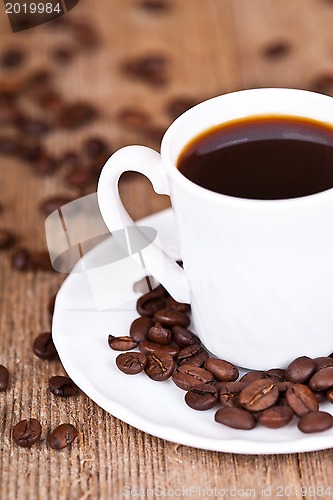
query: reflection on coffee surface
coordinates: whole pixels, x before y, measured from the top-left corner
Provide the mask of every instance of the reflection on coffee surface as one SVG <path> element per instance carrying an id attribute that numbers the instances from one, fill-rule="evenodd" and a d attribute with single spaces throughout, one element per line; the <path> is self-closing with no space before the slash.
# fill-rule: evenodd
<path id="1" fill-rule="evenodd" d="M 333 187 L 333 126 L 310 119 L 288 116 L 269 116 L 254 116 L 236 120 L 211 128 L 195 138 L 184 148 L 179 157 L 177 166 L 181 173 L 191 181 L 209 190 L 230 196 L 253 199 L 283 199 L 300 197 L 320 192 Z"/>

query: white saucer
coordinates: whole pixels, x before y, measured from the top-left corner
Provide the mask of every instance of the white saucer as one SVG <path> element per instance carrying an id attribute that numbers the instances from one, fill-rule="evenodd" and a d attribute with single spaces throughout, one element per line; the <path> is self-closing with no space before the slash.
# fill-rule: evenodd
<path id="1" fill-rule="evenodd" d="M 175 386 L 171 380 L 164 382 L 154 382 L 143 373 L 133 376 L 125 375 L 116 368 L 115 359 L 119 353 L 111 350 L 108 345 L 108 335 L 127 335 L 130 324 L 138 316 L 135 309 L 135 303 L 139 295 L 128 286 L 128 303 L 106 310 L 97 310 L 87 274 L 80 272 L 72 272 L 65 281 L 57 296 L 53 322 L 53 338 L 65 370 L 80 388 L 94 401 L 109 413 L 141 430 L 158 437 L 182 444 L 205 449 L 226 452 L 252 454 L 289 453 L 318 450 L 333 447 L 333 429 L 321 433 L 303 434 L 298 430 L 296 421 L 281 429 L 273 430 L 260 426 L 250 431 L 235 430 L 214 422 L 214 414 L 217 409 L 201 412 L 190 409 L 183 400 L 185 392 Z M 176 258 L 178 257 L 173 212 L 169 209 L 141 220 L 141 225 L 151 226 L 156 229 L 163 247 Z M 92 262 L 106 261 L 111 238 L 107 239 L 92 250 L 89 255 Z M 143 276 L 139 269 L 133 272 L 133 283 Z M 333 414 L 333 406 L 326 402 L 321 408 Z M 121 283 L 116 284 L 117 276 L 114 276 L 116 286 L 122 287 Z"/>

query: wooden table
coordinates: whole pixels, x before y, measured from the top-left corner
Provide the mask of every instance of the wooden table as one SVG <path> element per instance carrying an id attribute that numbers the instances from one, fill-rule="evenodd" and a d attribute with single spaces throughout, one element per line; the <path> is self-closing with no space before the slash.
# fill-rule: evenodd
<path id="1" fill-rule="evenodd" d="M 94 23 L 102 39 L 100 48 L 90 52 L 80 50 L 72 63 L 58 68 L 50 60 L 50 48 L 73 41 L 65 29 L 52 30 L 46 26 L 15 34 L 9 33 L 7 20 L 1 11 L 0 48 L 17 45 L 28 50 L 29 60 L 17 74 L 25 73 L 41 66 L 54 67 L 57 86 L 68 99 L 88 99 L 101 109 L 101 118 L 93 125 L 68 133 L 57 131 L 46 137 L 48 151 L 60 158 L 65 151 L 81 148 L 83 139 L 94 134 L 107 138 L 115 149 L 134 142 L 159 147 L 153 137 L 137 128 L 130 128 L 119 121 L 118 115 L 124 108 L 135 107 L 149 114 L 151 126 L 164 129 L 172 121 L 166 110 L 170 99 L 184 97 L 199 101 L 221 93 L 249 87 L 271 86 L 304 88 L 333 92 L 333 1 L 324 0 L 164 0 L 169 9 L 150 11 L 143 9 L 139 0 L 100 0 L 96 2 L 82 1 L 69 15 L 68 19 L 87 18 Z M 10 268 L 10 252 L 2 251 L 0 257 L 0 362 L 10 369 L 11 380 L 8 392 L 0 394 L 0 496 L 4 499 L 117 499 L 123 497 L 123 488 L 185 487 L 196 485 L 205 488 L 243 489 L 254 488 L 258 499 L 262 487 L 272 486 L 271 498 L 277 497 L 277 486 L 291 486 L 290 498 L 297 498 L 293 487 L 316 485 L 332 486 L 332 450 L 298 454 L 250 456 L 205 451 L 171 443 L 141 432 L 106 413 L 85 396 L 60 400 L 47 393 L 47 383 L 50 376 L 63 373 L 58 361 L 44 362 L 32 354 L 31 343 L 37 334 L 51 328 L 46 304 L 64 279 L 64 275 L 39 271 L 17 272 Z M 37 250 L 45 249 L 44 216 L 39 209 L 40 202 L 54 193 L 79 197 L 82 193 L 64 183 L 65 166 L 55 176 L 39 177 L 24 163 L 14 158 L 0 156 L 1 202 L 4 208 L 0 216 L 0 227 L 12 228 L 19 238 L 17 246 Z M 168 198 L 155 195 L 147 180 L 137 175 L 124 180 L 121 185 L 123 198 L 131 214 L 137 219 L 169 206 Z M 121 67 L 125 61 L 148 54 L 164 54 L 167 58 L 167 83 L 163 86 L 154 86 L 124 76 Z M 16 447 L 11 438 L 11 430 L 19 419 L 37 417 L 43 425 L 42 441 L 29 450 Z M 79 429 L 79 437 L 70 450 L 55 452 L 46 446 L 46 433 L 60 423 L 71 421 Z M 1 81 L 9 75 L 0 67 Z M 91 186 L 83 192 L 93 192 L 96 186 Z M 198 494 L 191 498 L 204 498 Z"/>

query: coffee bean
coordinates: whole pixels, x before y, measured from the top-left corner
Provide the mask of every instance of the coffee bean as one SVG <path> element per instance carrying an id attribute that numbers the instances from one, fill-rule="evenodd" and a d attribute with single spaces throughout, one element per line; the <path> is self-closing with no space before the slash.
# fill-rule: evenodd
<path id="1" fill-rule="evenodd" d="M 156 321 L 160 322 L 164 327 L 171 328 L 175 326 L 180 326 L 186 329 L 190 323 L 190 319 L 185 315 L 171 309 L 161 309 L 156 312 L 154 316 Z"/>
<path id="2" fill-rule="evenodd" d="M 316 371 L 318 371 L 323 368 L 326 368 L 330 366 L 333 366 L 333 359 L 330 357 L 319 357 L 314 359 L 316 366 Z"/>
<path id="3" fill-rule="evenodd" d="M 3 155 L 8 155 L 12 156 L 20 154 L 20 145 L 18 141 L 14 138 L 10 137 L 0 137 L 0 154 Z"/>
<path id="4" fill-rule="evenodd" d="M 16 125 L 20 132 L 26 135 L 31 136 L 40 136 L 45 134 L 49 132 L 51 128 L 49 123 L 43 120 L 39 119 L 34 119 L 22 116 L 19 116 L 16 121 Z"/>
<path id="5" fill-rule="evenodd" d="M 248 410 L 254 412 L 261 411 L 269 407 L 274 405 L 278 399 L 279 393 L 278 389 L 274 383 L 267 379 L 259 379 L 252 382 L 245 388 L 240 392 L 239 397 L 239 401 L 241 405 Z"/>
<path id="6" fill-rule="evenodd" d="M 3 52 L 0 58 L 0 64 L 7 69 L 15 69 L 22 64 L 25 58 L 25 54 L 21 49 L 17 48 L 9 48 L 4 52 Z"/>
<path id="7" fill-rule="evenodd" d="M 333 417 L 329 413 L 321 411 L 311 411 L 302 417 L 298 424 L 298 429 L 305 433 L 320 432 L 330 429 L 333 425 Z"/>
<path id="8" fill-rule="evenodd" d="M 70 446 L 78 435 L 78 432 L 74 426 L 68 423 L 62 424 L 55 428 L 48 437 L 48 443 L 51 448 L 56 450 L 60 450 L 69 446 Z"/>
<path id="9" fill-rule="evenodd" d="M 6 367 L 2 365 L 0 365 L 0 392 L 3 392 L 7 390 L 9 382 L 9 373 Z"/>
<path id="10" fill-rule="evenodd" d="M 301 417 L 310 411 L 318 410 L 318 402 L 315 396 L 311 390 L 306 386 L 302 384 L 295 384 L 287 390 L 286 395 L 286 399 L 289 405 L 297 416 Z"/>
<path id="11" fill-rule="evenodd" d="M 34 162 L 45 155 L 46 153 L 44 152 L 40 143 L 35 141 L 36 140 L 24 140 L 20 145 L 20 151 L 19 151 L 21 158 L 22 158 L 26 161 L 30 162 Z"/>
<path id="12" fill-rule="evenodd" d="M 173 299 L 174 298 L 170 296 L 168 297 L 167 298 L 167 308 L 178 312 L 184 314 L 189 314 L 191 310 L 190 305 L 185 303 L 180 303 Z"/>
<path id="13" fill-rule="evenodd" d="M 265 409 L 262 413 L 258 415 L 258 419 L 261 424 L 269 428 L 275 429 L 280 428 L 288 424 L 292 419 L 294 415 L 293 411 L 290 407 L 286 406 L 276 406 Z"/>
<path id="14" fill-rule="evenodd" d="M 309 386 L 312 390 L 317 391 L 326 390 L 332 387 L 333 387 L 333 366 L 328 366 L 327 368 L 323 368 L 316 372 L 311 378 L 309 382 Z"/>
<path id="15" fill-rule="evenodd" d="M 296 383 L 303 383 L 307 381 L 311 376 L 314 372 L 316 367 L 315 361 L 313 359 L 306 356 L 303 356 L 296 359 L 290 363 L 285 373 L 286 380 Z"/>
<path id="16" fill-rule="evenodd" d="M 15 240 L 15 238 L 14 234 L 10 231 L 9 230 L 0 228 L 0 250 L 9 248 L 10 247 L 14 244 Z"/>
<path id="17" fill-rule="evenodd" d="M 141 0 L 139 4 L 141 8 L 147 11 L 154 13 L 158 13 L 163 12 L 169 9 L 170 5 L 166 0 Z"/>
<path id="18" fill-rule="evenodd" d="M 17 111 L 16 107 L 14 103 L 8 100 L 2 100 L 0 97 L 0 125 L 9 125 L 14 124 L 17 118 Z"/>
<path id="19" fill-rule="evenodd" d="M 19 249 L 12 255 L 11 260 L 11 265 L 12 269 L 19 271 L 24 271 L 29 269 L 30 265 L 30 252 L 26 249 L 23 248 Z"/>
<path id="20" fill-rule="evenodd" d="M 116 360 L 116 364 L 119 369 L 123 372 L 130 375 L 137 374 L 143 371 L 146 365 L 147 361 L 147 357 L 143 354 L 136 352 L 127 352 L 121 354 L 117 356 Z"/>
<path id="21" fill-rule="evenodd" d="M 156 343 L 164 345 L 168 345 L 171 344 L 172 340 L 172 335 L 171 331 L 165 328 L 163 328 L 161 324 L 157 322 L 156 324 L 149 329 L 148 336 L 148 340 L 149 340 Z"/>
<path id="22" fill-rule="evenodd" d="M 157 287 L 157 288 L 147 293 L 138 299 L 137 304 L 137 309 L 138 313 L 142 316 L 153 317 L 156 311 L 162 309 L 165 305 L 165 297 L 163 292 L 161 288 Z"/>
<path id="23" fill-rule="evenodd" d="M 27 87 L 33 88 L 38 87 L 42 87 L 44 88 L 52 83 L 53 78 L 53 74 L 47 69 L 41 68 L 39 68 L 29 75 L 29 76 L 26 83 Z"/>
<path id="24" fill-rule="evenodd" d="M 126 351 L 131 350 L 137 347 L 137 342 L 136 342 L 129 336 L 124 336 L 116 337 L 112 335 L 108 335 L 108 342 L 111 349 L 119 351 Z"/>
<path id="25" fill-rule="evenodd" d="M 213 374 L 215 379 L 219 381 L 234 381 L 239 377 L 239 372 L 236 366 L 229 362 L 224 360 L 212 358 L 208 358 L 204 364 L 204 368 L 208 370 Z"/>
<path id="26" fill-rule="evenodd" d="M 168 59 L 164 55 L 156 54 L 152 54 L 150 55 L 141 57 L 141 58 L 131 60 L 125 63 L 122 67 L 124 73 L 131 77 L 155 86 L 159 86 L 164 85 L 167 81 L 167 73 Z"/>
<path id="27" fill-rule="evenodd" d="M 144 369 L 149 378 L 156 381 L 162 381 L 166 380 L 171 377 L 175 367 L 175 363 L 172 356 L 163 352 L 160 350 L 148 355 L 146 365 Z"/>
<path id="28" fill-rule="evenodd" d="M 74 53 L 72 49 L 68 47 L 57 47 L 52 50 L 51 55 L 51 56 L 55 62 L 61 64 L 61 65 L 65 65 L 69 63 L 73 60 L 74 56 Z"/>
<path id="29" fill-rule="evenodd" d="M 61 111 L 65 104 L 63 98 L 58 92 L 51 88 L 39 88 L 34 90 L 34 99 L 39 106 L 44 110 L 50 114 L 54 119 L 57 119 Z"/>
<path id="30" fill-rule="evenodd" d="M 63 206 L 73 201 L 73 198 L 68 197 L 64 196 L 53 196 L 43 201 L 39 206 L 40 210 L 43 214 L 47 216 L 49 215 Z"/>
<path id="31" fill-rule="evenodd" d="M 118 120 L 122 123 L 128 127 L 133 128 L 141 127 L 142 126 L 149 122 L 150 118 L 149 114 L 143 110 L 135 108 L 126 108 L 118 113 Z"/>
<path id="32" fill-rule="evenodd" d="M 76 167 L 72 169 L 72 171 L 65 176 L 65 180 L 67 184 L 74 187 L 83 188 L 91 184 L 93 180 L 92 172 L 89 169 L 81 167 Z"/>
<path id="33" fill-rule="evenodd" d="M 266 372 L 266 377 L 270 379 L 275 383 L 279 382 L 283 382 L 285 378 L 285 370 L 277 368 L 273 369 L 271 369 Z"/>
<path id="34" fill-rule="evenodd" d="M 190 345 L 196 344 L 200 344 L 200 340 L 195 334 L 190 331 L 179 326 L 176 326 L 172 328 L 173 339 L 176 344 L 180 347 L 186 347 Z"/>
<path id="35" fill-rule="evenodd" d="M 251 430 L 255 427 L 257 423 L 255 417 L 250 413 L 243 409 L 235 407 L 226 407 L 218 410 L 215 414 L 215 421 L 218 423 L 223 424 L 235 429 L 247 430 Z"/>
<path id="36" fill-rule="evenodd" d="M 142 317 L 135 319 L 131 324 L 129 333 L 131 338 L 136 342 L 140 342 L 146 339 L 147 337 L 148 332 L 150 329 L 154 324 L 153 320 L 151 318 L 147 317 Z"/>
<path id="37" fill-rule="evenodd" d="M 144 340 L 139 343 L 139 348 L 140 352 L 147 355 L 155 352 L 158 350 L 170 355 L 174 358 L 178 353 L 179 352 L 179 348 L 178 346 L 170 345 L 166 345 L 156 344 L 156 343 L 145 340 Z"/>
<path id="38" fill-rule="evenodd" d="M 262 379 L 266 377 L 266 372 L 259 370 L 255 370 L 251 371 L 242 376 L 240 379 L 241 382 L 247 382 L 248 384 L 256 380 Z"/>
<path id="39" fill-rule="evenodd" d="M 327 395 L 325 391 L 324 390 L 322 391 L 313 391 L 313 393 L 315 396 L 319 404 L 320 403 L 326 401 L 327 397 Z"/>
<path id="40" fill-rule="evenodd" d="M 266 46 L 263 50 L 263 54 L 266 58 L 275 59 L 279 59 L 285 56 L 290 52 L 291 48 L 290 44 L 286 41 L 278 41 L 270 44 Z"/>
<path id="41" fill-rule="evenodd" d="M 186 393 L 185 398 L 185 403 L 193 409 L 201 411 L 210 409 L 214 407 L 218 400 L 218 396 L 217 389 L 213 386 L 209 384 L 201 384 L 193 387 Z"/>
<path id="42" fill-rule="evenodd" d="M 329 402 L 332 403 L 333 403 L 333 388 L 329 389 L 328 389 L 326 393 L 326 397 Z"/>
<path id="43" fill-rule="evenodd" d="M 40 270 L 41 271 L 50 272 L 54 271 L 54 270 L 51 263 L 49 253 L 46 251 L 39 251 L 41 252 L 36 252 L 31 254 L 31 268 L 36 271 Z"/>
<path id="44" fill-rule="evenodd" d="M 60 112 L 59 117 L 59 125 L 67 129 L 76 129 L 89 124 L 97 117 L 97 111 L 92 105 L 82 102 L 73 104 L 69 104 L 63 107 Z"/>
<path id="45" fill-rule="evenodd" d="M 50 360 L 58 357 L 58 354 L 54 345 L 52 338 L 52 332 L 45 332 L 40 334 L 34 339 L 33 346 L 33 351 L 36 356 L 42 359 L 46 360 Z"/>
<path id="46" fill-rule="evenodd" d="M 171 119 L 174 120 L 180 116 L 182 114 L 197 104 L 197 101 L 193 100 L 194 99 L 183 97 L 185 98 L 182 97 L 174 99 L 168 104 L 166 110 Z"/>
<path id="47" fill-rule="evenodd" d="M 108 146 L 104 140 L 100 138 L 96 137 L 92 137 L 87 139 L 84 145 L 83 149 L 85 154 L 90 158 L 97 158 L 104 154 L 108 151 Z"/>
<path id="48" fill-rule="evenodd" d="M 185 364 L 180 366 L 176 369 L 172 375 L 172 379 L 175 384 L 182 389 L 188 391 L 196 385 L 207 384 L 212 384 L 213 380 L 213 375 L 208 371 L 204 369 L 194 365 Z"/>
<path id="49" fill-rule="evenodd" d="M 280 382 L 274 382 L 278 388 L 279 392 L 282 393 L 286 392 L 290 387 L 293 387 L 294 383 L 287 381 L 284 381 Z"/>
<path id="50" fill-rule="evenodd" d="M 248 385 L 247 382 L 234 381 L 232 382 L 218 382 L 215 386 L 218 391 L 219 399 L 223 407 L 229 407 L 240 406 L 239 401 L 239 393 Z"/>
<path id="51" fill-rule="evenodd" d="M 74 383 L 69 377 L 61 376 L 55 376 L 50 378 L 49 383 L 49 389 L 51 393 L 58 397 L 69 397 L 77 394 L 78 390 L 77 386 Z"/>
<path id="52" fill-rule="evenodd" d="M 176 357 L 176 359 L 179 365 L 185 364 L 189 364 L 198 366 L 202 366 L 208 358 L 209 356 L 207 352 L 201 345 L 194 344 L 184 348 L 180 350 Z"/>
<path id="53" fill-rule="evenodd" d="M 32 165 L 35 173 L 42 176 L 51 175 L 55 173 L 58 167 L 58 163 L 56 159 L 45 153 L 42 153 L 39 157 L 35 159 Z"/>
<path id="54" fill-rule="evenodd" d="M 41 436 L 42 429 L 41 425 L 37 419 L 32 418 L 28 420 L 23 420 L 16 424 L 13 430 L 13 434 L 12 434 L 14 442 L 19 446 L 24 448 L 29 447 L 38 442 Z"/>

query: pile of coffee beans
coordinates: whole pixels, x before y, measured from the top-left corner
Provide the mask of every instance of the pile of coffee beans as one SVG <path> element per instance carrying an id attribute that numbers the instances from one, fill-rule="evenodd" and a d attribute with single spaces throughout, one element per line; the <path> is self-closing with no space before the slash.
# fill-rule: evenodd
<path id="1" fill-rule="evenodd" d="M 126 351 L 116 357 L 116 365 L 123 373 L 134 375 L 143 372 L 151 379 L 157 381 L 172 380 L 176 386 L 185 391 L 185 403 L 194 410 L 202 411 L 217 407 L 215 422 L 237 429 L 248 430 L 260 425 L 274 429 L 283 427 L 297 417 L 299 430 L 305 433 L 319 432 L 329 429 L 333 426 L 333 418 L 331 414 L 319 409 L 319 403 L 326 401 L 333 403 L 333 358 L 329 356 L 312 359 L 306 356 L 299 357 L 289 364 L 286 370 L 275 368 L 265 371 L 258 370 L 249 372 L 239 378 L 238 368 L 228 361 L 211 357 L 195 334 L 188 329 L 190 322 L 190 305 L 176 302 L 160 284 L 159 286 L 140 297 L 137 302 L 137 310 L 140 316 L 131 323 L 128 336 L 117 337 L 110 334 L 108 340 L 110 348 L 117 351 Z"/>

